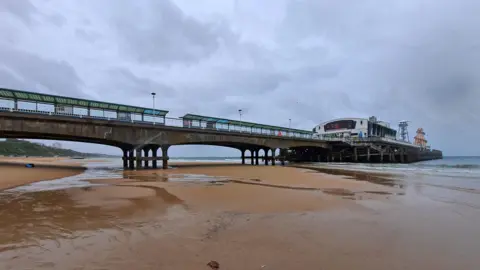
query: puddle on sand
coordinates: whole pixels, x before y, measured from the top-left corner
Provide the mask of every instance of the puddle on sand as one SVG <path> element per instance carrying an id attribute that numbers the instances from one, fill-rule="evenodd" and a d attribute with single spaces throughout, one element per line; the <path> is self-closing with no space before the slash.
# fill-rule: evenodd
<path id="1" fill-rule="evenodd" d="M 356 200 L 363 199 L 363 196 L 356 196 L 362 194 L 391 195 L 404 195 L 403 191 L 399 193 L 384 191 L 355 191 L 339 188 L 322 188 L 304 187 L 284 185 L 279 185 L 266 183 L 257 178 L 246 179 L 240 178 L 236 179 L 232 179 L 232 177 L 220 176 L 211 176 L 200 174 L 164 174 L 155 172 L 151 174 L 136 174 L 135 172 L 127 171 L 124 174 L 124 179 L 129 179 L 134 181 L 161 182 L 177 182 L 200 183 L 208 182 L 209 185 L 224 185 L 230 183 L 249 185 L 254 185 L 271 188 L 305 191 L 319 191 L 329 195 L 338 196 L 343 198 Z M 397 187 L 394 185 L 387 185 L 390 186 Z"/>
<path id="2" fill-rule="evenodd" d="M 387 174 L 373 173 L 357 171 L 337 169 L 335 168 L 324 168 L 312 166 L 300 166 L 291 166 L 293 167 L 311 170 L 309 173 L 314 173 L 319 172 L 328 174 L 332 175 L 345 176 L 346 179 L 361 181 L 366 181 L 371 183 L 376 184 L 403 189 L 406 189 L 405 182 L 397 178 L 398 176 Z"/>
<path id="3" fill-rule="evenodd" d="M 229 180 L 229 177 L 223 176 L 212 176 L 201 174 L 170 174 L 154 172 L 150 174 L 140 173 L 140 174 L 134 171 L 124 171 L 121 178 L 128 179 L 136 181 L 157 182 L 200 182 L 225 181 Z"/>
<path id="4" fill-rule="evenodd" d="M 78 188 L 50 190 L 33 192 L 5 192 L 0 195 L 0 252 L 21 247 L 36 246 L 42 240 L 71 239 L 86 237 L 92 232 L 110 228 L 121 229 L 125 226 L 131 226 L 142 221 L 146 213 L 150 211 L 157 216 L 166 215 L 171 208 L 177 206 L 183 207 L 183 201 L 161 188 L 151 187 L 109 186 L 92 186 Z"/>

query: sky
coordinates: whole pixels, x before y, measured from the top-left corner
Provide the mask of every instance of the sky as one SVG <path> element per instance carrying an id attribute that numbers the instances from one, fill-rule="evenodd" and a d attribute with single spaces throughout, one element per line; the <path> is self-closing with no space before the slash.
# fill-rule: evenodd
<path id="1" fill-rule="evenodd" d="M 91 1 L 61 0 L 0 0 L 0 87 L 10 88 L 148 107 L 152 104 L 150 93 L 157 92 L 156 107 L 170 111 L 169 117 L 177 117 L 190 113 L 234 119 L 239 119 L 238 110 L 243 109 L 242 120 L 288 127 L 289 119 L 293 128 L 309 130 L 319 123 L 341 117 L 368 117 L 374 115 L 396 127 L 401 120 L 410 120 L 409 134 L 412 139 L 418 127 L 424 127 L 431 147 L 443 150 L 445 155 L 480 155 L 480 145 L 476 141 L 480 128 L 480 34 L 480 1 L 472 0 L 336 0 L 201 0 L 113 0 Z M 227 148 L 203 146 L 177 146 L 170 149 L 170 156 L 193 156 L 238 155 L 237 151 Z M 119 150 L 111 147 L 62 141 L 63 147 L 88 152 L 119 154 Z"/>

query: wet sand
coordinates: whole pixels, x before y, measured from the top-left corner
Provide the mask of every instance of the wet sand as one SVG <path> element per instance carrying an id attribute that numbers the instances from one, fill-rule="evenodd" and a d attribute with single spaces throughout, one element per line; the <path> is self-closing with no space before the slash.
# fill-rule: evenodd
<path id="1" fill-rule="evenodd" d="M 79 160 L 75 160 L 63 157 L 0 157 L 0 163 L 5 164 L 5 163 L 12 164 L 21 164 L 32 163 L 40 165 L 45 165 L 66 166 L 80 166 L 84 164 L 84 163 Z"/>
<path id="2" fill-rule="evenodd" d="M 0 191 L 11 188 L 28 184 L 35 182 L 62 178 L 80 174 L 80 173 L 84 172 L 85 168 L 79 167 L 54 166 L 44 167 L 39 166 L 32 168 L 27 168 L 22 164 L 0 164 Z"/>
<path id="3" fill-rule="evenodd" d="M 459 205 L 434 202 L 411 192 L 408 185 L 391 185 L 375 181 L 376 177 L 360 177 L 329 175 L 309 169 L 282 167 L 223 166 L 185 166 L 165 171 L 161 170 L 125 171 L 122 179 L 97 179 L 92 182 L 106 185 L 62 190 L 2 195 L 0 227 L 0 269 L 212 269 L 206 264 L 212 260 L 218 261 L 222 269 L 476 269 L 480 243 L 476 237 L 480 223 L 476 210 Z"/>

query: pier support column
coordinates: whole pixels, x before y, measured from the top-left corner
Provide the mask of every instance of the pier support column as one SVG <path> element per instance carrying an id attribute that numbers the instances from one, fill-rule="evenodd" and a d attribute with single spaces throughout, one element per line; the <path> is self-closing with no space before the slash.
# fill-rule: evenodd
<path id="1" fill-rule="evenodd" d="M 340 151 L 339 156 L 339 161 L 342 162 L 343 161 L 342 157 L 342 153 Z"/>
<path id="2" fill-rule="evenodd" d="M 140 149 L 136 149 L 136 169 L 140 169 L 142 167 L 141 164 L 141 159 L 142 153 L 141 155 L 142 150 Z"/>
<path id="3" fill-rule="evenodd" d="M 275 166 L 276 165 L 275 156 L 276 148 L 272 148 L 271 150 L 272 154 L 272 166 Z"/>
<path id="4" fill-rule="evenodd" d="M 369 146 L 367 149 L 367 161 L 370 162 L 371 156 L 371 150 Z"/>
<path id="5" fill-rule="evenodd" d="M 358 162 L 358 160 L 357 147 L 354 147 L 353 151 L 354 153 L 353 152 L 354 158 L 354 162 Z"/>
<path id="6" fill-rule="evenodd" d="M 122 149 L 123 153 L 123 158 L 122 156 L 123 162 L 123 167 L 124 169 L 128 168 L 128 150 L 124 149 Z"/>
<path id="7" fill-rule="evenodd" d="M 285 166 L 285 162 L 287 150 L 285 149 L 280 149 L 280 161 L 282 166 Z"/>
<path id="8" fill-rule="evenodd" d="M 143 149 L 144 153 L 144 157 L 148 158 L 149 154 L 149 149 L 150 148 L 146 147 Z M 149 167 L 149 162 L 148 160 L 144 160 L 144 167 L 147 168 Z"/>
<path id="9" fill-rule="evenodd" d="M 389 151 L 389 162 L 392 163 L 396 160 L 394 160 L 394 154 L 392 149 L 390 153 Z"/>
<path id="10" fill-rule="evenodd" d="M 401 149 L 400 150 L 400 161 L 401 163 L 405 163 L 405 149 L 403 148 Z"/>
<path id="11" fill-rule="evenodd" d="M 162 168 L 164 169 L 168 169 L 168 159 L 169 161 L 168 152 L 168 147 L 169 149 L 170 145 L 163 145 L 161 146 L 162 154 Z"/>
<path id="12" fill-rule="evenodd" d="M 133 170 L 134 168 L 134 151 L 135 150 L 132 149 L 128 150 L 128 158 L 129 166 L 128 164 L 129 169 Z"/>
<path id="13" fill-rule="evenodd" d="M 384 150 L 381 150 L 380 153 L 380 162 L 382 163 L 384 160 Z"/>
<path id="14" fill-rule="evenodd" d="M 250 157 L 251 161 L 251 165 L 254 165 L 254 156 L 255 150 L 254 149 L 250 149 L 250 152 L 251 156 Z"/>
<path id="15" fill-rule="evenodd" d="M 241 153 L 241 158 L 243 166 L 245 163 L 245 151 L 247 150 L 243 149 L 240 149 Z"/>
<path id="16" fill-rule="evenodd" d="M 267 167 L 268 165 L 268 153 L 269 149 L 267 148 L 268 149 L 264 149 L 264 162 Z"/>
<path id="17" fill-rule="evenodd" d="M 255 152 L 255 165 L 259 165 L 259 149 L 256 149 Z"/>
<path id="18" fill-rule="evenodd" d="M 152 168 L 156 169 L 157 167 L 157 152 L 159 147 L 157 146 L 153 146 L 152 149 L 152 156 L 154 159 L 152 161 Z"/>

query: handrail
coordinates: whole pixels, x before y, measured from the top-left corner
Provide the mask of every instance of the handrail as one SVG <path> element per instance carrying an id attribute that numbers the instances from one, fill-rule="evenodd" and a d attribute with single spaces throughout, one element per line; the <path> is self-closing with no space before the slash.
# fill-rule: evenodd
<path id="1" fill-rule="evenodd" d="M 115 117 L 98 116 L 72 113 L 44 111 L 40 110 L 18 109 L 4 107 L 0 107 L 0 111 L 16 112 L 43 115 L 69 116 L 75 118 L 83 118 L 101 120 L 112 121 L 124 123 L 143 124 L 149 124 L 157 126 L 161 126 L 178 127 L 188 129 L 195 129 L 212 130 L 243 134 L 255 134 L 274 137 L 282 137 L 314 140 L 312 133 L 308 135 L 294 132 L 287 132 L 284 130 L 267 130 L 247 128 L 239 126 L 229 126 L 228 128 L 214 127 L 207 127 L 206 122 L 198 121 L 198 125 L 193 125 L 185 126 L 182 118 L 176 118 L 162 117 L 154 122 L 153 121 L 137 120 L 132 119 L 128 120 L 122 120 Z"/>
<path id="2" fill-rule="evenodd" d="M 380 141 L 407 145 L 411 147 L 420 147 L 410 143 L 380 137 L 364 138 L 345 137 L 340 138 L 321 136 L 317 134 L 310 134 L 308 135 L 299 133 L 289 132 L 282 130 L 260 130 L 260 132 L 256 132 L 258 129 L 247 128 L 239 126 L 234 126 L 230 125 L 228 128 L 208 127 L 206 122 L 199 121 L 199 125 L 191 125 L 185 126 L 183 119 L 177 118 L 161 117 L 161 122 L 146 121 L 130 119 L 131 120 L 122 120 L 115 117 L 115 118 L 100 116 L 87 115 L 70 113 L 54 112 L 37 110 L 19 109 L 4 107 L 0 107 L 0 111 L 15 112 L 44 115 L 50 115 L 67 116 L 77 118 L 83 118 L 118 122 L 121 123 L 144 124 L 142 125 L 148 124 L 158 126 L 164 126 L 190 129 L 213 130 L 241 134 L 255 134 L 272 137 L 282 137 L 298 139 L 303 139 L 319 141 L 342 142 L 352 145 L 356 142 L 369 142 Z"/>

